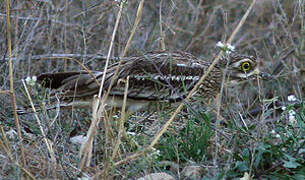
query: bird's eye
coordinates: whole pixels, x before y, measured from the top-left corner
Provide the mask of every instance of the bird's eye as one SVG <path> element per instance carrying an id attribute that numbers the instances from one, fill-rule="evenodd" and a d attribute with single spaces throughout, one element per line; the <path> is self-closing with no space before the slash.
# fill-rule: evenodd
<path id="1" fill-rule="evenodd" d="M 243 62 L 241 65 L 241 70 L 244 72 L 246 72 L 250 70 L 251 66 L 249 62 Z"/>

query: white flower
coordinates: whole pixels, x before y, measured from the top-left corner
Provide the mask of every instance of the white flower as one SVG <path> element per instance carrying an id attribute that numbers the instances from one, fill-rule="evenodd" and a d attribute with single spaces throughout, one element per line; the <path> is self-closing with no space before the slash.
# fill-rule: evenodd
<path id="1" fill-rule="evenodd" d="M 114 0 L 115 2 L 120 3 L 122 2 L 125 3 L 128 1 L 126 0 Z"/>
<path id="2" fill-rule="evenodd" d="M 295 124 L 296 122 L 296 112 L 293 110 L 289 110 L 288 113 L 288 117 L 289 121 L 291 124 Z"/>
<path id="3" fill-rule="evenodd" d="M 160 150 L 154 150 L 152 153 L 152 155 L 156 156 L 160 156 L 161 152 Z"/>
<path id="4" fill-rule="evenodd" d="M 297 120 L 296 122 L 296 118 L 295 115 L 289 115 L 289 117 L 288 118 L 290 123 L 292 124 L 296 124 Z"/>
<path id="5" fill-rule="evenodd" d="M 129 132 L 128 130 L 127 134 L 133 136 L 137 135 L 136 134 L 135 132 Z"/>
<path id="6" fill-rule="evenodd" d="M 284 111 L 287 109 L 285 108 L 287 107 L 283 106 L 280 108 Z"/>
<path id="7" fill-rule="evenodd" d="M 220 40 L 216 45 L 217 47 L 224 48 L 225 46 Z"/>
<path id="8" fill-rule="evenodd" d="M 234 51 L 235 51 L 235 47 L 230 44 L 225 44 L 220 41 L 215 45 L 218 47 L 227 54 L 229 54 Z"/>
<path id="9" fill-rule="evenodd" d="M 113 118 L 118 119 L 119 117 L 120 116 L 116 114 L 112 116 Z"/>
<path id="10" fill-rule="evenodd" d="M 152 149 L 150 156 L 153 157 L 157 157 L 161 155 L 161 151 L 157 149 L 153 148 Z"/>
<path id="11" fill-rule="evenodd" d="M 32 76 L 32 79 L 35 83 L 37 80 L 37 76 Z"/>
<path id="12" fill-rule="evenodd" d="M 279 138 L 282 137 L 278 134 L 275 135 L 276 138 Z"/>
<path id="13" fill-rule="evenodd" d="M 28 85 L 33 86 L 36 84 L 37 78 L 36 76 L 31 76 L 33 77 L 28 76 L 25 80 Z"/>
<path id="14" fill-rule="evenodd" d="M 294 96 L 296 95 L 290 95 L 287 97 L 288 101 L 296 101 L 298 99 Z"/>
<path id="15" fill-rule="evenodd" d="M 77 180 L 90 180 L 90 178 L 86 177 L 80 177 L 82 178 L 77 178 Z"/>
<path id="16" fill-rule="evenodd" d="M 276 133 L 274 129 L 273 131 L 272 129 L 271 134 L 275 134 Z"/>
<path id="17" fill-rule="evenodd" d="M 6 132 L 6 133 L 8 137 L 12 139 L 16 137 L 17 137 L 17 132 L 14 130 L 12 129 Z"/>
<path id="18" fill-rule="evenodd" d="M 25 80 L 28 85 L 31 80 L 31 77 L 29 75 Z"/>
<path id="19" fill-rule="evenodd" d="M 249 173 L 248 172 L 245 172 L 243 177 L 240 178 L 240 180 L 249 180 L 253 178 L 249 175 Z"/>
<path id="20" fill-rule="evenodd" d="M 231 51 L 235 51 L 235 46 L 230 45 L 232 44 L 227 44 L 227 48 Z"/>
<path id="21" fill-rule="evenodd" d="M 289 112 L 289 116 L 295 116 L 296 112 L 293 110 L 289 110 L 288 114 Z"/>

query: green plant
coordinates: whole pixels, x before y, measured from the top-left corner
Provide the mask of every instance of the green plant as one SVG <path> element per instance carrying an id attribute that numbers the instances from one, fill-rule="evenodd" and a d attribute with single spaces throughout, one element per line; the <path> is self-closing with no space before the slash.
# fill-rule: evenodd
<path id="1" fill-rule="evenodd" d="M 158 148 L 161 152 L 160 159 L 170 160 L 174 160 L 187 161 L 191 160 L 197 162 L 201 162 L 205 160 L 206 153 L 208 148 L 210 144 L 210 140 L 214 133 L 210 126 L 211 126 L 211 118 L 205 113 L 199 113 L 199 116 L 188 115 L 191 117 L 187 120 L 186 124 L 182 129 L 178 129 L 173 133 L 170 131 L 166 133 L 162 139 Z"/>

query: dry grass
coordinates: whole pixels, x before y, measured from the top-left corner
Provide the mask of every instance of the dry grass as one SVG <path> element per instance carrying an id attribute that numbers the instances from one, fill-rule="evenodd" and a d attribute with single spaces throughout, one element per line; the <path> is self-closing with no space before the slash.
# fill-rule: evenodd
<path id="1" fill-rule="evenodd" d="M 204 169 L 199 176 L 209 178 L 233 178 L 242 177 L 245 171 L 255 178 L 301 177 L 304 164 L 301 160 L 304 155 L 304 127 L 301 122 L 305 121 L 304 103 L 305 89 L 305 21 L 304 0 L 281 1 L 277 0 L 258 0 L 248 15 L 244 16 L 252 1 L 191 0 L 187 1 L 129 1 L 120 6 L 116 1 L 6 1 L 11 5 L 9 18 L 5 3 L 0 4 L 2 22 L 0 37 L 0 73 L 0 116 L 2 133 L 0 137 L 0 179 L 9 179 L 23 177 L 42 179 L 70 179 L 79 177 L 117 179 L 134 179 L 153 172 L 166 172 L 182 180 L 181 170 L 188 165 L 199 165 Z M 129 116 L 114 112 L 103 112 L 103 104 L 93 109 L 93 113 L 82 110 L 43 111 L 18 117 L 15 112 L 16 106 L 28 106 L 32 103 L 42 106 L 48 95 L 48 91 L 42 90 L 36 86 L 28 86 L 28 92 L 23 87 L 21 79 L 44 72 L 52 72 L 84 69 L 88 71 L 97 69 L 101 70 L 110 64 L 117 61 L 116 57 L 140 55 L 144 52 L 163 49 L 172 50 L 185 50 L 206 60 L 213 60 L 218 52 L 214 44 L 227 39 L 243 54 L 252 54 L 254 50 L 260 59 L 262 69 L 274 75 L 272 80 L 242 83 L 237 87 L 224 88 L 220 112 L 223 119 L 215 114 L 216 106 L 203 106 L 199 100 L 186 105 L 183 112 L 177 113 L 184 108 L 182 104 L 177 111 L 164 109 L 152 114 L 140 113 Z M 76 134 L 91 136 L 86 150 L 82 150 L 84 159 L 77 157 L 81 147 L 71 143 L 69 138 Z M 295 110 L 298 123 L 292 125 L 289 119 L 289 110 Z M 296 95 L 297 101 L 289 103 L 287 96 Z M 243 26 L 237 27 L 243 16 L 248 18 L 243 20 Z M 11 135 L 16 130 L 17 136 Z M 164 166 L 165 161 L 171 164 Z M 284 112 L 282 106 L 288 108 Z"/>

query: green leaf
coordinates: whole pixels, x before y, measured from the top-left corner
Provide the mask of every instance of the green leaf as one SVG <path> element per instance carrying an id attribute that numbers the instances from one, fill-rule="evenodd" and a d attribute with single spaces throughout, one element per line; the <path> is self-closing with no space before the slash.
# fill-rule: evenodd
<path id="1" fill-rule="evenodd" d="M 298 163 L 297 163 L 295 158 L 287 154 L 284 155 L 288 158 L 288 161 L 283 160 L 284 164 L 283 166 L 287 168 L 296 168 L 300 166 L 302 166 Z"/>
<path id="2" fill-rule="evenodd" d="M 289 168 L 293 168 L 294 169 L 300 166 L 300 164 L 294 161 L 284 161 L 284 167 Z"/>
<path id="3" fill-rule="evenodd" d="M 249 170 L 249 164 L 247 162 L 243 161 L 237 161 L 235 165 L 234 169 L 237 169 L 242 172 L 245 172 Z"/>

